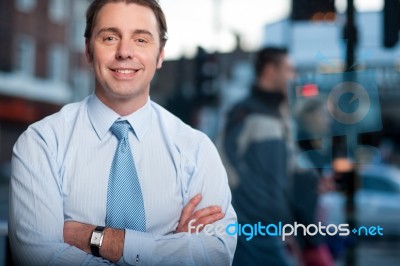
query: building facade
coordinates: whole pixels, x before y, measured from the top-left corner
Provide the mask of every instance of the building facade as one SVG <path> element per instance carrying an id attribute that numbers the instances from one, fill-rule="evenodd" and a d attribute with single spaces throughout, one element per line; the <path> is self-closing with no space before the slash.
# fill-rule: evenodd
<path id="1" fill-rule="evenodd" d="M 9 161 L 12 147 L 18 137 L 28 125 L 60 109 L 61 106 L 69 102 L 77 100 L 88 94 L 92 80 L 89 68 L 85 61 L 83 32 L 84 28 L 84 12 L 89 1 L 73 0 L 13 0 L 11 1 L 0 1 L 0 143 L 0 164 Z"/>

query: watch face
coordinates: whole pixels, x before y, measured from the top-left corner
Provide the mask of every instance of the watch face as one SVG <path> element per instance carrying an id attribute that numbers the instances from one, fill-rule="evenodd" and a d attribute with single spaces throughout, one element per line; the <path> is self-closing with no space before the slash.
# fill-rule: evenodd
<path id="1" fill-rule="evenodd" d="M 91 245 L 100 246 L 101 242 L 102 234 L 102 232 L 94 231 L 92 234 L 90 242 Z"/>

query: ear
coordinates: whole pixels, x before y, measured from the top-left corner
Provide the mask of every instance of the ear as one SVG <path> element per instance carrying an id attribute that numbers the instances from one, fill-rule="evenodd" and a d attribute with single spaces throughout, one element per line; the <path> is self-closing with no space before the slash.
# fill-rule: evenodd
<path id="1" fill-rule="evenodd" d="M 89 38 L 85 38 L 85 55 L 88 63 L 91 64 L 93 60 L 93 57 L 92 52 L 90 46 L 90 40 Z"/>
<path id="2" fill-rule="evenodd" d="M 164 48 L 162 48 L 159 54 L 157 61 L 157 69 L 160 69 L 162 66 L 162 64 L 164 60 L 165 55 Z"/>

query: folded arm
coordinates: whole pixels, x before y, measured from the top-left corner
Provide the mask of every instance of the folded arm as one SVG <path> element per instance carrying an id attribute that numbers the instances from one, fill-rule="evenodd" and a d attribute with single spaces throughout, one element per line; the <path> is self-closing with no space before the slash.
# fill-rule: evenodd
<path id="1" fill-rule="evenodd" d="M 219 219 L 215 224 L 223 227 L 236 221 L 236 215 L 230 203 L 231 198 L 225 172 L 216 150 L 210 150 L 203 152 L 201 156 L 206 157 L 197 166 L 186 192 L 186 197 L 191 198 L 200 193 L 202 194 L 201 202 L 196 206 L 196 210 L 183 212 L 175 234 L 163 236 L 129 230 L 122 231 L 106 229 L 105 246 L 111 247 L 100 251 L 104 258 L 94 257 L 89 253 L 88 244 L 90 234 L 95 225 L 86 225 L 75 239 L 64 238 L 66 229 L 76 230 L 71 227 L 65 227 L 63 194 L 62 190 L 63 182 L 55 159 L 42 135 L 29 133 L 23 134 L 14 148 L 12 163 L 12 172 L 10 198 L 9 231 L 11 247 L 16 264 L 21 265 L 109 265 L 116 261 L 120 264 L 136 264 L 138 257 L 143 265 L 153 264 L 174 265 L 181 263 L 187 265 L 200 264 L 229 265 L 232 261 L 236 243 L 236 236 L 186 232 L 190 221 L 196 219 L 191 225 L 207 224 Z M 209 205 L 212 211 L 207 214 L 203 212 Z M 86 242 L 85 246 L 79 244 L 83 238 Z M 221 212 L 226 215 L 221 219 Z M 215 209 L 215 205 L 222 209 Z M 121 259 L 121 249 L 123 255 Z"/>
<path id="2" fill-rule="evenodd" d="M 121 231 L 109 228 L 105 230 L 104 243 L 99 253 L 104 257 L 119 264 L 138 265 L 175 265 L 179 264 L 188 265 L 231 265 L 236 245 L 236 236 L 229 235 L 225 232 L 226 226 L 236 222 L 236 215 L 230 203 L 231 197 L 224 168 L 214 147 L 207 149 L 198 155 L 205 156 L 209 159 L 201 158 L 202 163 L 196 164 L 196 170 L 191 179 L 187 192 L 191 199 L 183 209 L 175 233 L 162 236 L 149 233 L 130 230 Z M 66 222 L 64 230 L 65 241 L 84 250 L 88 237 L 95 226 L 93 224 L 83 238 L 81 243 L 75 243 L 69 242 L 70 237 L 66 236 L 65 230 L 70 227 L 83 225 L 73 222 Z M 123 243 L 123 245 L 109 245 L 110 238 L 115 243 Z M 193 196 L 200 192 L 203 197 Z M 206 225 L 212 225 L 204 231 Z M 85 251 L 90 252 L 87 246 Z M 111 252 L 117 248 L 116 253 Z M 72 235 L 75 230 L 71 230 Z"/>
<path id="3" fill-rule="evenodd" d="M 183 209 L 176 232 L 177 233 L 186 233 L 190 231 L 192 233 L 201 232 L 205 225 L 211 224 L 223 218 L 224 216 L 219 206 L 211 206 L 195 211 L 195 209 L 201 201 L 201 195 L 199 194 L 190 200 L 188 204 Z M 96 227 L 96 225 L 91 225 L 74 221 L 66 221 L 63 228 L 64 242 L 76 247 L 87 253 L 91 253 L 89 245 L 89 239 L 93 231 Z M 100 249 L 100 255 L 104 258 L 112 262 L 118 262 L 121 258 L 123 254 L 125 235 L 125 230 L 120 230 L 107 227 L 104 230 L 104 236 L 102 245 Z"/>

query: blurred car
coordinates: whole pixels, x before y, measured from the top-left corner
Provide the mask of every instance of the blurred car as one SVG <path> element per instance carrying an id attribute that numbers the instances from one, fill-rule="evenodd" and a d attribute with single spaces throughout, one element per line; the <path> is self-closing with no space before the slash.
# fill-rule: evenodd
<path id="1" fill-rule="evenodd" d="M 384 235 L 393 235 L 400 236 L 400 169 L 396 167 L 387 165 L 372 165 L 359 170 L 360 186 L 355 196 L 356 212 L 356 224 L 359 226 L 382 226 Z M 327 224 L 335 224 L 346 223 L 345 204 L 346 200 L 345 195 L 339 192 L 332 192 L 320 196 L 320 205 L 323 215 L 323 222 Z"/>

